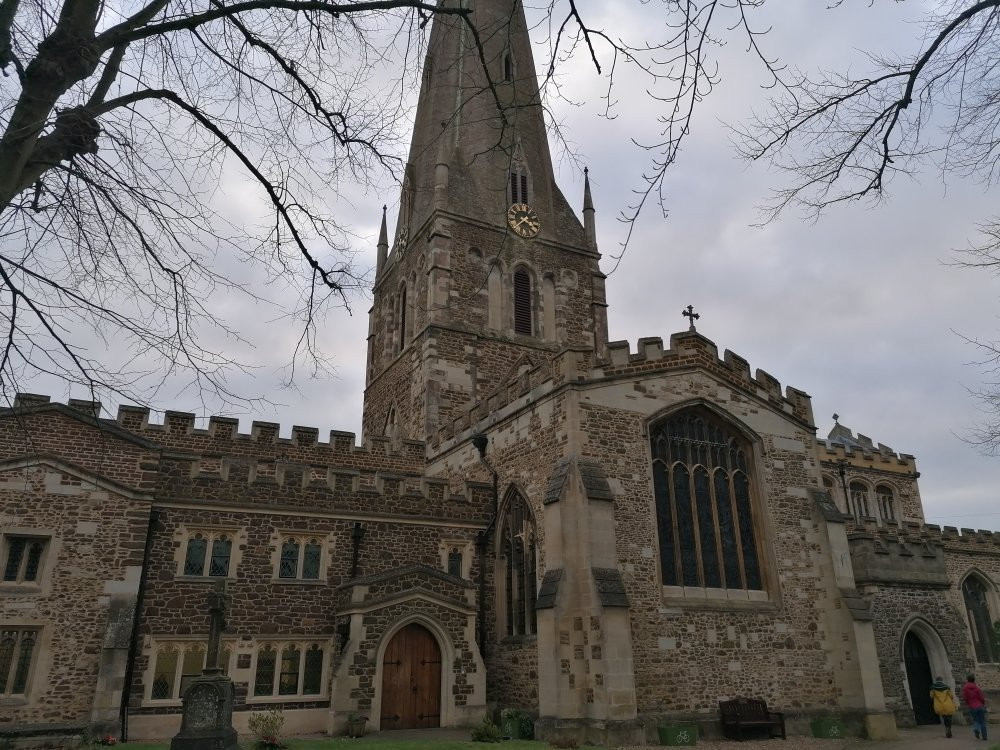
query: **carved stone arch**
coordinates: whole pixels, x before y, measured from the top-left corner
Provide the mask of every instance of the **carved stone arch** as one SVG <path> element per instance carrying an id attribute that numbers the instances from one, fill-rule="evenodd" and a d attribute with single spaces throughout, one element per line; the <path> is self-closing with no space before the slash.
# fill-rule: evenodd
<path id="1" fill-rule="evenodd" d="M 762 442 L 758 435 L 740 420 L 704 399 L 694 399 L 659 410 L 646 421 L 652 479 L 650 518 L 656 529 L 660 580 L 666 597 L 730 600 L 767 601 L 777 598 L 779 589 L 769 536 L 762 486 Z"/>
<path id="2" fill-rule="evenodd" d="M 1000 619 L 1000 600 L 996 584 L 991 576 L 980 568 L 972 567 L 961 576 L 958 588 L 961 595 L 967 630 L 977 663 L 1000 663 L 1000 645 L 997 641 L 995 630 Z"/>
<path id="3" fill-rule="evenodd" d="M 944 641 L 930 622 L 921 615 L 911 615 L 904 624 L 900 633 L 897 650 L 903 685 L 910 705 L 918 713 L 922 705 L 926 714 L 929 695 L 929 684 L 925 690 L 921 680 L 916 677 L 912 663 L 908 672 L 907 657 L 907 637 L 911 635 L 918 638 L 925 651 L 930 672 L 930 680 L 940 677 L 954 690 L 953 668 Z"/>
<path id="4" fill-rule="evenodd" d="M 387 413 L 383 435 L 389 438 L 393 447 L 398 447 L 398 444 L 401 439 L 402 430 L 399 421 L 399 412 L 395 402 L 391 402 Z"/>
<path id="5" fill-rule="evenodd" d="M 497 632 L 500 637 L 510 636 L 533 635 L 537 629 L 536 625 L 535 604 L 538 586 L 538 550 L 537 537 L 538 523 L 527 492 L 516 483 L 512 483 L 505 490 L 498 509 L 495 541 L 496 559 L 495 564 Z"/>
<path id="6" fill-rule="evenodd" d="M 428 631 L 436 642 L 441 654 L 440 701 L 440 727 L 450 726 L 454 724 L 453 706 L 450 700 L 453 668 L 457 654 L 456 648 L 445 628 L 433 618 L 421 612 L 407 612 L 393 621 L 384 631 L 376 649 L 375 672 L 374 683 L 376 687 L 372 701 L 370 721 L 376 731 L 381 727 L 384 669 L 386 651 L 393 638 L 408 625 L 419 625 Z"/>

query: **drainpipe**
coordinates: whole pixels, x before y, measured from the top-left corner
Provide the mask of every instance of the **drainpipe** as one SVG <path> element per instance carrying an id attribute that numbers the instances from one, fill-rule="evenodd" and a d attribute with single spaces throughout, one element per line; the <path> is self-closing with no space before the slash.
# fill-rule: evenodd
<path id="1" fill-rule="evenodd" d="M 479 532 L 476 539 L 477 552 L 479 557 L 479 576 L 477 638 L 478 645 L 485 664 L 486 656 L 486 616 L 485 612 L 486 590 L 486 557 L 488 553 L 490 537 L 496 521 L 498 509 L 498 474 L 486 458 L 486 451 L 488 444 L 488 439 L 485 434 L 479 433 L 470 438 L 479 454 L 480 461 L 490 473 L 492 478 L 492 514 L 486 529 Z"/>
<path id="2" fill-rule="evenodd" d="M 120 703 L 120 742 L 128 742 L 128 711 L 132 684 L 134 677 L 134 668 L 139 639 L 139 631 L 146 587 L 155 525 L 159 519 L 159 511 L 151 507 L 148 522 L 138 589 L 137 593 L 123 687 Z"/>

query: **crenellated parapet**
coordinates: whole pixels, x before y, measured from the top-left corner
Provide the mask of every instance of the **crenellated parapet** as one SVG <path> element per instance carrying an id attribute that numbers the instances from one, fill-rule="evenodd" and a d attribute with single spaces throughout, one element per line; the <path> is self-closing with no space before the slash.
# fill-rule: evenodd
<path id="1" fill-rule="evenodd" d="M 853 466 L 868 468 L 874 462 L 879 464 L 881 468 L 888 468 L 897 472 L 902 471 L 916 474 L 917 470 L 914 455 L 898 452 L 881 443 L 874 444 L 866 436 L 858 434 L 858 444 L 843 444 L 835 441 L 818 439 L 818 457 L 822 462 L 834 464 L 844 461 Z"/>
<path id="2" fill-rule="evenodd" d="M 859 524 L 848 536 L 855 576 L 858 585 L 921 585 L 944 588 L 951 586 L 946 560 L 948 553 L 1000 554 L 1000 532 L 943 526 L 913 522 L 897 523 L 891 522 L 881 526 L 870 523 Z"/>
<path id="3" fill-rule="evenodd" d="M 224 457 L 243 458 L 254 456 L 308 465 L 343 466 L 374 471 L 394 471 L 402 473 L 419 473 L 423 471 L 425 460 L 425 445 L 422 441 L 404 440 L 395 445 L 388 437 L 371 437 L 359 445 L 353 432 L 330 430 L 327 441 L 321 441 L 319 428 L 293 425 L 288 437 L 280 437 L 281 426 L 275 422 L 253 421 L 249 433 L 240 433 L 238 418 L 211 415 L 205 428 L 196 427 L 197 416 L 191 412 L 165 411 L 161 423 L 150 421 L 151 411 L 147 407 L 120 405 L 116 420 L 100 419 L 101 406 L 99 402 L 70 399 L 67 404 L 53 403 L 47 395 L 17 394 L 13 408 L 20 412 L 60 411 L 81 416 L 101 426 L 115 427 L 172 451 L 205 455 L 206 462 L 219 461 Z"/>
<path id="4" fill-rule="evenodd" d="M 608 357 L 598 360 L 593 350 L 584 348 L 567 348 L 554 355 L 550 360 L 517 374 L 438 431 L 428 442 L 433 450 L 461 435 L 489 415 L 498 419 L 567 384 L 597 382 L 605 379 L 636 377 L 689 369 L 702 368 L 733 386 L 775 405 L 785 413 L 812 426 L 814 422 L 810 395 L 788 385 L 783 391 L 779 380 L 759 368 L 752 375 L 748 361 L 727 349 L 720 359 L 715 343 L 695 332 L 672 334 L 669 348 L 664 349 L 662 337 L 640 338 L 634 351 L 626 340 L 608 343 Z"/>

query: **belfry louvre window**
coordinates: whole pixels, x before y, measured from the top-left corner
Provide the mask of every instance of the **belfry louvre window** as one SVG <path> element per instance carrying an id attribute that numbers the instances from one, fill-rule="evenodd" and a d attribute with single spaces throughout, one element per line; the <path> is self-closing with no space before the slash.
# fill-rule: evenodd
<path id="1" fill-rule="evenodd" d="M 30 678 L 34 663 L 38 633 L 37 629 L 14 628 L 0 625 L 0 698 L 25 695 L 28 691 Z"/>
<path id="2" fill-rule="evenodd" d="M 663 585 L 674 586 L 758 590 L 763 589 L 758 547 L 752 512 L 752 482 L 748 467 L 749 445 L 735 430 L 704 409 L 692 408 L 671 416 L 651 429 L 654 488 Z"/>
<path id="3" fill-rule="evenodd" d="M 536 630 L 535 602 L 537 597 L 535 524 L 528 503 L 518 492 L 511 492 L 500 522 L 498 552 L 499 560 L 498 583 L 501 590 L 498 598 L 502 607 L 506 636 L 534 634 Z"/>
<path id="4" fill-rule="evenodd" d="M 966 577 L 962 587 L 962 591 L 977 662 L 982 663 L 991 663 L 1000 661 L 996 639 L 994 619 L 991 615 L 986 584 L 977 576 L 973 574 Z"/>
<path id="5" fill-rule="evenodd" d="M 515 166 L 511 169 L 510 176 L 510 204 L 529 203 L 528 186 L 528 176 L 525 166 Z"/>
<path id="6" fill-rule="evenodd" d="M 515 271 L 513 276 L 514 308 L 514 330 L 516 334 L 529 336 L 533 334 L 532 315 L 532 289 L 531 278 L 527 270 L 520 268 Z"/>

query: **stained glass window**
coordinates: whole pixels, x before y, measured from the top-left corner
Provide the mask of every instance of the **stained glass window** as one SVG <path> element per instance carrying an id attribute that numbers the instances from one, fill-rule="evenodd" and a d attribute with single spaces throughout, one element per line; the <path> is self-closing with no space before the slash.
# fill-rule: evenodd
<path id="1" fill-rule="evenodd" d="M 962 588 L 963 596 L 977 661 L 981 663 L 991 663 L 1000 660 L 994 640 L 994 619 L 991 615 L 987 587 L 981 578 L 973 574 L 968 576 L 963 583 Z"/>
<path id="2" fill-rule="evenodd" d="M 535 606 L 537 587 L 535 524 L 528 503 L 518 492 L 511 492 L 501 518 L 498 555 L 503 568 L 504 594 L 503 600 L 506 624 L 506 634 L 510 636 L 536 633 Z"/>
<path id="3" fill-rule="evenodd" d="M 650 432 L 653 476 L 662 581 L 665 586 L 762 590 L 763 586 L 753 514 L 752 491 L 747 459 L 750 449 L 748 441 L 734 428 L 705 408 L 692 408 L 671 416 L 653 427 Z"/>
<path id="4" fill-rule="evenodd" d="M 36 646 L 38 631 L 34 629 L 9 628 L 0 630 L 0 696 L 17 695 L 25 695 L 28 689 Z"/>

